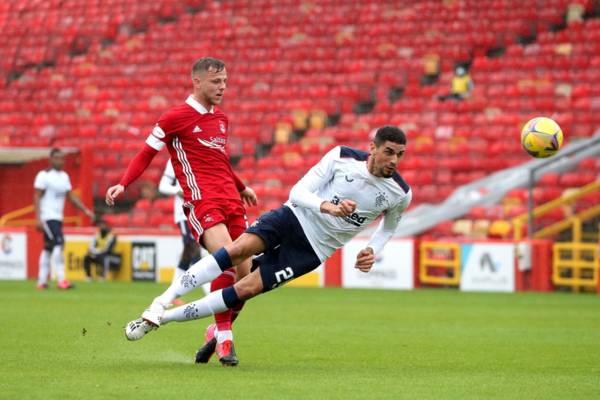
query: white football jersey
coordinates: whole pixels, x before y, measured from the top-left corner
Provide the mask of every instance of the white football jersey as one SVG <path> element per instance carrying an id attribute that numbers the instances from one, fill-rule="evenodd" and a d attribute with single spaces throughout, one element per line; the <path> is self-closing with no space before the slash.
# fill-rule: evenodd
<path id="1" fill-rule="evenodd" d="M 50 168 L 39 172 L 34 181 L 34 188 L 45 191 L 40 200 L 40 217 L 42 221 L 55 220 L 63 221 L 64 212 L 64 206 L 66 194 L 73 189 L 68 174 L 64 171 Z"/>
<path id="2" fill-rule="evenodd" d="M 183 210 L 183 197 L 179 194 L 182 193 L 182 189 L 177 179 L 170 159 L 169 159 L 165 167 L 163 175 L 159 184 L 159 191 L 164 194 L 174 196 L 174 222 L 177 224 L 182 221 L 186 221 L 187 219 Z"/>
<path id="3" fill-rule="evenodd" d="M 402 212 L 410 205 L 412 194 L 411 189 L 397 172 L 390 178 L 376 177 L 367 170 L 368 153 L 340 145 L 326 154 L 294 187 L 290 193 L 290 198 L 286 204 L 294 212 L 317 256 L 323 261 L 383 214 L 384 216 L 369 244 L 377 254 L 394 233 L 400 220 Z M 347 199 L 358 203 L 355 212 L 346 217 L 338 217 L 319 212 L 322 201 L 329 201 L 335 204 Z"/>

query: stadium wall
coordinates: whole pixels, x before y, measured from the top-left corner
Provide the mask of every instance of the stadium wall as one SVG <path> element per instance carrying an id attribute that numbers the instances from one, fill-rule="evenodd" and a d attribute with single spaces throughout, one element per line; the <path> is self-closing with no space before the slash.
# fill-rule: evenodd
<path id="1" fill-rule="evenodd" d="M 453 242 L 461 251 L 453 256 L 459 267 L 457 284 L 453 285 L 423 283 L 419 275 L 423 263 L 421 242 L 411 238 L 394 238 L 377 258 L 373 270 L 367 275 L 354 268 L 356 253 L 366 245 L 368 238 L 356 238 L 316 270 L 292 282 L 290 286 L 360 288 L 409 290 L 421 286 L 454 286 L 464 291 L 552 291 L 552 240 L 537 240 L 520 242 L 508 241 L 483 241 Z M 126 229 L 115 229 L 118 239 L 116 251 L 122 255 L 123 261 L 120 270 L 111 275 L 110 279 L 129 281 L 146 281 L 169 282 L 182 250 L 181 239 L 177 231 Z M 35 279 L 37 275 L 39 254 L 42 248 L 42 234 L 33 227 L 0 228 L 0 279 Z M 83 258 L 95 233 L 93 228 L 65 227 L 65 262 L 67 278 L 75 281 L 84 280 Z M 448 275 L 449 271 L 443 268 L 432 274 L 444 277 Z M 438 242 L 441 249 L 447 248 L 448 243 Z"/>

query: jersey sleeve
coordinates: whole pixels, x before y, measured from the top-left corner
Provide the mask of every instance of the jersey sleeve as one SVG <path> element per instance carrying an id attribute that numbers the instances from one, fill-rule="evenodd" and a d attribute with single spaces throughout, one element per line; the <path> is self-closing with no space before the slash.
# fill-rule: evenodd
<path id="1" fill-rule="evenodd" d="M 69 175 L 65 173 L 66 175 L 66 184 L 67 182 L 66 188 L 67 192 L 72 190 L 72 184 L 70 178 L 70 176 Z"/>
<path id="2" fill-rule="evenodd" d="M 129 164 L 125 173 L 121 179 L 119 184 L 125 187 L 129 186 L 133 182 L 143 173 L 150 163 L 158 151 L 153 148 L 147 144 L 144 144 L 144 147 L 137 154 L 132 160 Z"/>
<path id="3" fill-rule="evenodd" d="M 315 194 L 316 190 L 330 181 L 333 177 L 335 161 L 340 158 L 340 147 L 338 146 L 330 151 L 314 166 L 309 170 L 307 174 L 296 183 L 290 192 L 290 201 L 299 206 L 319 211 L 322 203 L 327 200 L 321 198 Z"/>
<path id="4" fill-rule="evenodd" d="M 171 118 L 172 112 L 167 112 L 161 116 L 152 131 L 147 138 L 145 143 L 157 151 L 161 151 L 165 146 L 168 143 L 172 140 L 173 127 L 172 116 Z"/>
<path id="5" fill-rule="evenodd" d="M 45 171 L 40 171 L 36 176 L 34 182 L 34 188 L 40 190 L 46 190 L 48 186 L 47 177 L 47 175 Z"/>
<path id="6" fill-rule="evenodd" d="M 396 206 L 385 211 L 384 215 L 376 230 L 371 238 L 367 247 L 371 247 L 375 254 L 379 254 L 387 243 L 392 237 L 396 231 L 404 211 L 410 204 L 412 197 L 412 191 L 409 191 L 406 195 Z"/>

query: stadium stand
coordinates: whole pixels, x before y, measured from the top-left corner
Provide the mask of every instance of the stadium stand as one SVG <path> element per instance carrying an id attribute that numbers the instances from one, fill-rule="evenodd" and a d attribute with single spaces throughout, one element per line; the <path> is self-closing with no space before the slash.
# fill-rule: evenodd
<path id="1" fill-rule="evenodd" d="M 242 178 L 256 190 L 262 206 L 249 210 L 251 219 L 286 200 L 290 186 L 328 149 L 340 143 L 364 148 L 370 130 L 387 123 L 398 125 L 408 132 L 411 150 L 402 167 L 402 173 L 415 189 L 414 205 L 442 201 L 458 186 L 528 160 L 517 139 L 523 122 L 541 113 L 552 117 L 562 126 L 568 140 L 590 136 L 600 125 L 600 23 L 590 0 L 550 0 L 542 2 L 496 1 L 364 1 L 359 3 L 331 0 L 303 4 L 298 13 L 292 0 L 205 2 L 163 0 L 148 3 L 137 0 L 104 2 L 89 2 L 83 11 L 75 0 L 0 4 L 0 25 L 6 40 L 1 48 L 0 143 L 12 146 L 92 146 L 95 150 L 94 197 L 101 198 L 105 189 L 116 181 L 163 109 L 184 99 L 188 92 L 190 58 L 210 54 L 226 60 L 231 81 L 223 106 L 232 120 L 230 150 Z M 534 193 L 536 201 L 544 202 L 560 196 L 565 189 L 592 182 L 600 172 L 598 160 L 585 160 L 578 171 L 545 177 Z M 472 210 L 464 227 L 506 220 L 522 212 L 527 197 L 517 189 L 496 206 Z M 116 226 L 143 226 L 148 223 L 170 225 L 171 210 L 158 200 L 150 205 L 140 200 L 130 214 L 109 217 Z M 476 88 L 466 101 L 437 101 L 437 96 L 447 91 L 456 64 L 467 66 Z M 434 84 L 422 84 L 423 62 L 433 55 L 439 59 L 440 77 Z M 158 182 L 167 154 L 163 153 L 141 179 Z M 453 221 L 434 228 L 441 235 L 452 234 Z M 586 13 L 579 18 L 569 12 L 576 3 Z M 131 201 L 139 197 L 139 184 L 126 194 Z"/>

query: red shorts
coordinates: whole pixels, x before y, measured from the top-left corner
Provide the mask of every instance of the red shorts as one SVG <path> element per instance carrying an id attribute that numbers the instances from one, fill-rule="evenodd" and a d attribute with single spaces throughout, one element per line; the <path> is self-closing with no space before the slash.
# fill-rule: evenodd
<path id="1" fill-rule="evenodd" d="M 232 240 L 236 239 L 245 231 L 248 226 L 246 212 L 241 200 L 221 199 L 209 199 L 188 202 L 184 203 L 184 211 L 189 223 L 192 228 L 192 233 L 198 242 L 204 231 L 218 224 L 222 223 L 226 226 Z"/>

